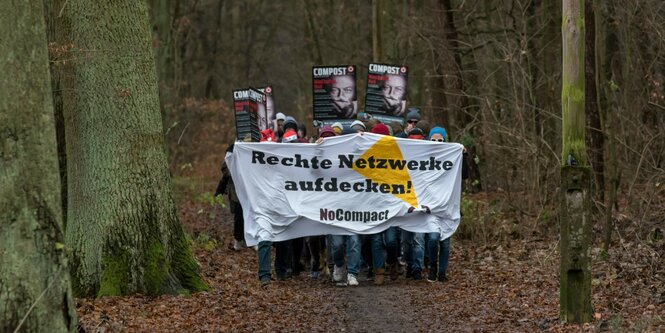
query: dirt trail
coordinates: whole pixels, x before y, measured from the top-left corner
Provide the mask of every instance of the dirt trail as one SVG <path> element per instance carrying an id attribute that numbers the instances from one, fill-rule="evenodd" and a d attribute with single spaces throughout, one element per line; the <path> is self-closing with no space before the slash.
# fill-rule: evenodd
<path id="1" fill-rule="evenodd" d="M 371 281 L 361 282 L 361 286 L 340 288 L 340 298 L 347 300 L 345 305 L 346 319 L 343 328 L 345 332 L 403 332 L 424 331 L 428 330 L 419 319 L 418 308 L 411 305 L 411 295 L 410 288 L 406 288 L 402 285 L 398 287 L 393 285 L 374 286 Z"/>

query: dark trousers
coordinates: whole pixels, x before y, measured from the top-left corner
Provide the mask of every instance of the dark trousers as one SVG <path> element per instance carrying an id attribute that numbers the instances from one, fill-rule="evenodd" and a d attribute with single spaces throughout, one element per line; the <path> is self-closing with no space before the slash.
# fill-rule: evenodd
<path id="1" fill-rule="evenodd" d="M 307 244 L 310 252 L 311 262 L 311 272 L 318 272 L 321 270 L 320 263 L 320 254 L 324 240 L 324 236 L 311 236 L 307 238 Z"/>
<path id="2" fill-rule="evenodd" d="M 243 212 L 242 207 L 239 202 L 230 201 L 230 204 L 233 205 L 231 210 L 234 215 L 234 226 L 233 231 L 234 239 L 238 241 L 244 240 L 244 227 Z"/>

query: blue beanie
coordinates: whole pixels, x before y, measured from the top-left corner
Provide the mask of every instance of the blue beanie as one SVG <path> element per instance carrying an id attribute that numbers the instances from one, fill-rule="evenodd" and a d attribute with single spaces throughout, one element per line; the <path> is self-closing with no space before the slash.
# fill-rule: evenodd
<path id="1" fill-rule="evenodd" d="M 410 107 L 409 109 L 408 107 L 408 112 L 406 118 L 408 120 L 415 119 L 417 120 L 421 120 L 420 110 L 419 109 L 414 107 Z"/>
<path id="2" fill-rule="evenodd" d="M 443 138 L 445 142 L 448 142 L 447 134 L 446 130 L 442 127 L 437 126 L 437 127 L 432 128 L 429 133 L 429 140 L 435 134 L 440 134 Z"/>

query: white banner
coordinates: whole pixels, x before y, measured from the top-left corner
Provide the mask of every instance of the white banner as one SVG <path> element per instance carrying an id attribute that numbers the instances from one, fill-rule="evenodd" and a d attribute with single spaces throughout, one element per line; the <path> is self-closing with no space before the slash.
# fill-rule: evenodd
<path id="1" fill-rule="evenodd" d="M 460 216 L 462 145 L 455 143 L 446 143 L 397 138 L 366 133 L 362 135 L 350 135 L 326 138 L 322 144 L 298 143 L 236 143 L 233 153 L 227 154 L 226 158 L 244 213 L 245 240 L 249 247 L 263 240 L 280 241 L 305 236 L 335 234 L 371 234 L 380 232 L 391 226 L 398 226 L 411 232 L 438 232 L 445 238 L 451 236 L 458 227 Z"/>

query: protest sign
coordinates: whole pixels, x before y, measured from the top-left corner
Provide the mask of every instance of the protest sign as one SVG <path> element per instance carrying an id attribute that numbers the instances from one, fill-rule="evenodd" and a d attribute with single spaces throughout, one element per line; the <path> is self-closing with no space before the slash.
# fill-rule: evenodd
<path id="1" fill-rule="evenodd" d="M 251 140 L 256 142 L 260 140 L 260 131 L 268 127 L 266 112 L 265 95 L 261 92 L 252 88 L 246 89 L 234 90 L 233 94 L 234 100 L 234 105 L 236 129 L 236 136 L 237 140 L 244 140 L 249 137 Z"/>
<path id="2" fill-rule="evenodd" d="M 313 119 L 326 124 L 331 124 L 338 121 L 345 123 L 350 123 L 355 119 L 358 112 L 356 88 L 356 67 L 353 65 L 345 65 L 343 66 L 316 66 L 312 68 L 313 96 Z"/>
<path id="3" fill-rule="evenodd" d="M 276 120 L 276 113 L 274 105 L 273 92 L 273 86 L 265 86 L 256 88 L 265 95 L 265 104 L 266 116 L 268 127 L 275 131 L 277 129 Z"/>
<path id="4" fill-rule="evenodd" d="M 443 238 L 449 237 L 457 228 L 460 217 L 461 167 L 463 146 L 459 144 L 405 139 L 366 133 L 362 135 L 351 135 L 327 138 L 320 144 L 236 143 L 233 153 L 227 154 L 226 159 L 244 212 L 245 241 L 251 246 L 262 240 L 279 241 L 306 236 L 332 234 L 371 234 L 383 231 L 391 226 L 399 226 L 412 232 L 439 232 Z"/>
<path id="5" fill-rule="evenodd" d="M 405 115 L 407 94 L 408 68 L 403 66 L 370 63 L 368 67 L 367 85 L 365 101 L 365 112 L 380 120 L 385 123 L 389 123 L 393 121 L 397 121 L 403 124 Z"/>

